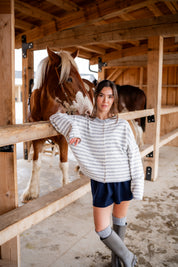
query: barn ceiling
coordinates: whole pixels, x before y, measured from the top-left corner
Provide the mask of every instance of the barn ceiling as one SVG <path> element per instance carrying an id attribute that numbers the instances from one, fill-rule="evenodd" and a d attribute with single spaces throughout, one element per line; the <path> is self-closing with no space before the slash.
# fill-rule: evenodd
<path id="1" fill-rule="evenodd" d="M 168 60 L 178 62 L 177 56 L 178 50 L 178 1 L 136 0 L 122 0 L 118 1 L 108 0 L 109 1 L 99 0 L 95 1 L 91 0 L 77 0 L 73 1 L 69 0 L 14 0 L 15 20 L 15 47 L 18 48 L 22 47 L 22 39 L 26 35 L 26 43 L 33 42 L 33 50 L 44 49 L 48 46 L 53 49 L 57 50 L 64 49 L 72 52 L 79 49 L 79 56 L 90 60 L 91 65 L 98 63 L 98 58 L 101 57 L 103 62 L 107 62 L 111 64 L 118 64 L 119 60 L 124 62 L 124 60 L 137 61 L 137 64 L 146 60 L 146 56 L 148 49 L 148 40 L 149 36 L 158 35 L 164 36 L 164 53 Z"/>

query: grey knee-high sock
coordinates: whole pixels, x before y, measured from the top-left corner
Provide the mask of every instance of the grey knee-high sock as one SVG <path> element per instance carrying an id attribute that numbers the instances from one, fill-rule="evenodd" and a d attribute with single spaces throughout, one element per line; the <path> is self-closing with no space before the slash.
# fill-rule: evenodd
<path id="1" fill-rule="evenodd" d="M 121 239 L 123 241 L 124 241 L 126 228 L 127 223 L 125 222 L 127 221 L 126 217 L 120 218 L 118 218 L 113 215 L 113 229 Z M 118 257 L 113 251 L 112 254 L 112 267 L 122 267 L 123 265 L 121 261 Z"/>
<path id="2" fill-rule="evenodd" d="M 109 237 L 112 231 L 110 224 L 109 226 L 104 229 L 104 230 L 97 232 L 96 232 L 99 236 L 101 240 L 102 240 L 108 237 L 108 235 Z"/>
<path id="3" fill-rule="evenodd" d="M 106 238 L 102 240 L 105 245 L 109 248 L 121 259 L 124 264 L 124 267 L 134 267 L 137 261 L 136 256 L 129 250 L 128 249 L 125 245 L 121 239 L 115 232 L 116 231 L 112 231 L 109 237 Z"/>

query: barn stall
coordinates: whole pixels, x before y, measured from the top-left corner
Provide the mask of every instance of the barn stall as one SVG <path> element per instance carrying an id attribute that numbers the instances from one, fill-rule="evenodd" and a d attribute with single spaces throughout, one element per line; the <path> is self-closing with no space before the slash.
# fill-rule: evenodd
<path id="1" fill-rule="evenodd" d="M 99 80 L 107 78 L 121 85 L 128 84 L 140 87 L 147 94 L 147 109 L 143 111 L 130 112 L 129 114 L 122 114 L 123 118 L 130 119 L 147 116 L 146 132 L 144 138 L 145 145 L 141 152 L 144 161 L 145 179 L 155 181 L 158 175 L 159 152 L 161 147 L 166 144 L 177 147 L 178 141 L 177 119 L 178 103 L 178 59 L 177 55 L 178 47 L 178 1 L 86 1 L 61 1 L 47 0 L 45 1 L 0 1 L 1 35 L 1 66 L 0 70 L 2 96 L 1 101 L 1 150 L 0 155 L 1 170 L 0 209 L 1 216 L 0 225 L 1 265 L 14 262 L 15 266 L 20 266 L 20 255 L 19 236 L 22 232 L 46 218 L 85 194 L 89 189 L 89 182 L 84 178 L 80 179 L 55 192 L 38 199 L 24 206 L 18 208 L 17 194 L 16 143 L 24 141 L 24 156 L 28 154 L 28 141 L 49 136 L 56 135 L 55 130 L 46 122 L 31 124 L 27 123 L 28 98 L 33 78 L 33 50 L 46 49 L 47 46 L 56 51 L 63 49 L 70 52 L 79 51 L 79 56 L 89 60 L 91 69 L 93 64 L 98 64 L 99 71 L 98 76 Z M 23 56 L 23 87 L 22 91 L 23 101 L 23 111 L 24 125 L 15 125 L 14 48 L 22 48 Z"/>

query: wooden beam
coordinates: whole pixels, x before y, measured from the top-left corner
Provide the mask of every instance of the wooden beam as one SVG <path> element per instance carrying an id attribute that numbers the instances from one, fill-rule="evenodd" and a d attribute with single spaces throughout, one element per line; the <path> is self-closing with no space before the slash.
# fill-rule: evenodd
<path id="1" fill-rule="evenodd" d="M 133 47 L 120 50 L 109 53 L 107 53 L 104 55 L 102 55 L 102 60 L 103 62 L 107 62 L 112 60 L 116 60 L 117 59 L 134 55 L 135 56 L 145 54 L 147 53 L 148 48 L 147 44 L 145 44 L 138 47 Z M 98 56 L 97 56 L 90 58 L 90 65 L 93 65 L 98 63 Z"/>
<path id="2" fill-rule="evenodd" d="M 28 42 L 33 42 L 33 41 L 51 34 L 57 32 L 60 28 L 60 31 L 69 28 L 76 26 L 83 25 L 90 25 L 99 21 L 114 17 L 118 15 L 125 14 L 131 11 L 138 9 L 147 5 L 149 1 L 147 0 L 141 1 L 143 0 L 132 0 L 132 4 L 128 6 L 128 4 L 124 1 L 117 1 L 114 6 L 112 0 L 105 1 L 99 0 L 96 5 L 95 1 L 91 4 L 85 6 L 85 10 L 79 10 L 74 12 L 70 12 L 60 18 L 57 19 L 56 22 L 53 21 L 29 31 L 22 33 L 28 37 Z M 16 48 L 21 48 L 21 38 L 23 34 L 19 34 L 16 38 Z M 150 2 L 154 2 L 157 0 L 153 0 Z M 55 1 L 57 5 L 58 1 Z"/>
<path id="3" fill-rule="evenodd" d="M 173 2 L 167 1 L 166 0 L 164 1 L 167 6 L 172 13 L 172 14 L 176 14 L 178 9 L 177 9 L 176 8 L 176 7 L 175 7 Z M 175 2 L 175 5 L 177 5 L 177 7 L 178 8 L 178 6 Z"/>
<path id="4" fill-rule="evenodd" d="M 178 129 L 176 129 L 166 134 L 160 138 L 159 147 L 161 147 L 165 145 L 171 141 L 178 137 Z"/>
<path id="5" fill-rule="evenodd" d="M 16 144 L 16 143 L 29 141 L 39 139 L 55 136 L 59 134 L 54 128 L 48 121 L 42 121 L 40 122 L 28 123 L 20 124 L 5 126 L 0 126 L 0 137 L 1 135 L 0 143 L 0 147 L 3 146 L 11 144 Z M 119 117 L 128 120 L 139 118 L 152 115 L 154 114 L 154 109 L 152 108 L 150 109 L 133 111 L 131 112 L 119 113 Z M 174 107 L 170 106 L 168 107 L 163 107 L 160 112 L 162 116 L 163 115 L 178 112 L 178 106 Z"/>
<path id="6" fill-rule="evenodd" d="M 128 6 L 127 1 L 116 1 L 113 6 L 113 1 L 109 0 L 110 1 L 98 1 L 97 6 L 94 1 L 93 4 L 85 7 L 85 11 L 81 10 L 75 12 L 71 12 L 64 16 L 59 18 L 56 22 L 53 21 L 49 23 L 36 28 L 30 31 L 22 33 L 28 37 L 27 42 L 32 42 L 39 39 L 57 32 L 58 30 L 62 31 L 62 30 L 81 25 L 89 25 L 101 20 L 111 17 L 130 12 L 130 10 L 135 10 L 145 6 L 151 2 L 155 2 L 157 1 L 143 0 L 145 1 L 137 0 L 132 0 L 131 5 Z M 16 38 L 16 48 L 21 48 L 21 40 L 22 34 L 19 34 Z"/>
<path id="7" fill-rule="evenodd" d="M 40 20 L 46 21 L 50 21 L 56 19 L 58 19 L 59 18 L 55 16 L 50 14 L 50 13 L 43 11 L 39 8 L 37 8 L 22 1 L 16 0 L 15 1 L 15 10 L 17 10 L 21 12 L 22 13 L 23 13 L 28 16 L 36 18 Z"/>
<path id="8" fill-rule="evenodd" d="M 14 78 L 15 70 L 14 47 L 14 1 L 12 0 L 8 0 L 6 1 L 0 1 L 0 43 L 1 41 L 0 50 L 1 59 L 0 62 L 0 90 L 1 94 L 0 103 L 0 125 L 9 125 L 15 123 L 15 95 Z M 16 160 L 16 146 L 13 147 L 15 148 L 6 152 L 0 152 L 0 215 L 16 208 L 18 204 L 17 183 Z M 0 258 L 15 262 L 16 267 L 20 261 L 19 237 L 17 236 L 0 247 Z"/>
<path id="9" fill-rule="evenodd" d="M 106 42 L 102 45 L 108 46 L 106 47 L 112 48 L 117 50 L 121 50 L 122 49 L 122 45 L 120 44 L 114 43 L 110 43 Z"/>
<path id="10" fill-rule="evenodd" d="M 133 40 L 139 40 L 146 39 L 153 35 L 160 35 L 166 37 L 173 36 L 178 34 L 178 15 L 169 15 L 156 18 L 144 19 L 132 21 L 116 23 L 99 26 L 86 26 L 76 27 L 72 29 L 65 30 L 61 32 L 59 31 L 55 33 L 45 37 L 39 40 L 34 40 L 33 44 L 35 50 L 42 49 L 46 48 L 46 44 L 50 47 L 56 46 L 63 47 L 82 45 L 89 45 L 98 43 L 111 42 L 117 42 Z M 32 41 L 33 37 L 31 39 L 30 35 L 28 40 Z M 46 29 L 48 35 L 48 29 Z M 40 38 L 40 32 L 38 37 Z M 16 42 L 22 42 L 20 40 Z"/>
<path id="11" fill-rule="evenodd" d="M 148 45 L 146 44 L 142 45 L 133 47 L 127 48 L 120 50 L 108 53 L 103 54 L 102 57 L 102 61 L 106 62 L 119 59 L 120 58 L 128 57 L 133 55 L 136 56 L 140 55 L 147 54 L 148 50 Z M 174 40 L 169 40 L 170 38 L 165 40 L 164 49 L 165 53 L 169 54 L 170 53 L 166 51 L 170 49 L 172 48 L 178 49 L 178 45 L 174 43 Z M 90 58 L 90 65 L 97 64 L 98 60 L 98 55 L 94 56 L 95 57 Z M 174 52 L 170 52 L 171 54 Z M 176 52 L 173 53 L 176 54 Z"/>
<path id="12" fill-rule="evenodd" d="M 92 52 L 99 54 L 105 54 L 106 50 L 102 48 L 94 46 L 79 46 L 81 45 L 77 46 L 77 47 L 87 51 Z"/>
<path id="13" fill-rule="evenodd" d="M 154 15 L 156 17 L 162 16 L 163 14 L 158 7 L 154 4 L 149 4 L 147 7 Z"/>
<path id="14" fill-rule="evenodd" d="M 155 112 L 155 123 L 146 123 L 145 140 L 146 143 L 154 144 L 154 151 L 153 158 L 144 158 L 144 167 L 149 166 L 152 170 L 151 180 L 155 181 L 158 175 L 159 152 L 160 130 L 161 101 L 162 83 L 162 78 L 163 56 L 163 37 L 150 37 L 148 44 L 149 52 L 148 50 L 147 82 L 147 106 L 150 110 L 150 108 L 154 108 Z"/>
<path id="15" fill-rule="evenodd" d="M 163 115 L 173 113 L 177 113 L 178 111 L 178 106 L 162 106 L 161 111 L 161 115 Z"/>
<path id="16" fill-rule="evenodd" d="M 29 23 L 23 20 L 22 20 L 15 18 L 15 28 L 17 28 L 25 30 L 29 30 L 33 28 L 34 28 L 34 24 Z"/>
<path id="17" fill-rule="evenodd" d="M 153 151 L 153 145 L 147 144 L 145 144 L 141 150 L 140 152 L 141 158 L 145 157 L 145 156 Z"/>
<path id="18" fill-rule="evenodd" d="M 119 113 L 119 118 L 126 119 L 126 120 L 130 120 L 143 117 L 148 116 L 150 116 L 154 114 L 154 109 L 148 109 L 146 110 L 140 110 L 129 112 Z"/>
<path id="19" fill-rule="evenodd" d="M 30 91 L 30 89 L 32 93 L 32 89 L 33 83 L 30 83 L 33 81 L 34 83 L 34 63 L 33 50 L 27 49 L 26 54 L 27 52 L 26 57 L 22 57 L 22 93 L 23 111 L 23 123 L 26 123 L 28 120 L 28 111 L 29 107 L 28 105 L 29 103 Z M 24 155 L 24 159 L 28 159 L 28 153 L 30 149 L 30 145 L 29 142 L 25 142 L 23 145 Z"/>
<path id="20" fill-rule="evenodd" d="M 160 139 L 159 148 L 165 145 L 171 141 L 178 137 L 178 129 L 176 129 L 172 131 L 167 134 L 164 134 L 166 135 L 160 137 Z M 145 144 L 142 148 L 140 152 L 141 156 L 142 159 L 144 157 L 151 152 L 153 152 L 154 146 L 149 144 Z"/>
<path id="21" fill-rule="evenodd" d="M 127 69 L 121 69 L 119 68 L 118 70 L 118 67 L 115 71 L 110 74 L 107 78 L 109 80 L 114 81 L 120 77 L 126 70 L 127 72 Z"/>
<path id="22" fill-rule="evenodd" d="M 137 67 L 142 66 L 146 66 L 147 64 L 147 55 L 142 55 L 138 56 L 133 56 L 122 58 L 115 60 L 114 60 L 107 62 L 107 67 L 105 68 L 116 67 L 129 67 L 133 66 Z M 163 59 L 163 64 L 166 65 L 178 65 L 178 54 L 172 53 L 174 54 L 164 54 Z"/>
<path id="23" fill-rule="evenodd" d="M 89 179 L 82 176 L 82 178 L 76 180 L 52 192 L 48 193 L 48 194 L 30 202 L 20 207 L 5 214 L 0 216 L 0 245 L 6 242 L 10 239 L 20 234 L 34 225 L 38 223 L 52 215 L 78 199 L 90 191 L 90 184 Z"/>
<path id="24" fill-rule="evenodd" d="M 70 11 L 75 12 L 79 11 L 80 7 L 80 6 L 75 3 L 74 2 L 74 1 L 67 0 L 63 1 L 65 0 L 45 0 L 48 2 L 52 4 L 57 6 L 58 7 L 67 11 Z"/>
<path id="25" fill-rule="evenodd" d="M 24 142 L 28 141 L 35 140 L 42 138 L 46 138 L 51 136 L 55 136 L 59 134 L 49 122 L 35 122 L 37 123 L 32 123 L 18 124 L 10 126 L 0 126 L 1 139 L 0 140 L 0 146 L 3 146 L 11 144 L 15 144 L 20 142 Z"/>

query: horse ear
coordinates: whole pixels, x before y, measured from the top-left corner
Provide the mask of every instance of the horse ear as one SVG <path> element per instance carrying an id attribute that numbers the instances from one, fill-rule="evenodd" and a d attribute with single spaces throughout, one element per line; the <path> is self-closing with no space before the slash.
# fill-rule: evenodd
<path id="1" fill-rule="evenodd" d="M 59 61 L 60 57 L 55 53 L 51 50 L 50 51 L 49 47 L 47 47 L 48 56 L 49 58 L 49 62 L 55 64 L 55 63 L 59 64 Z"/>
<path id="2" fill-rule="evenodd" d="M 79 49 L 78 49 L 72 53 L 71 55 L 74 59 L 75 58 L 79 55 Z"/>

